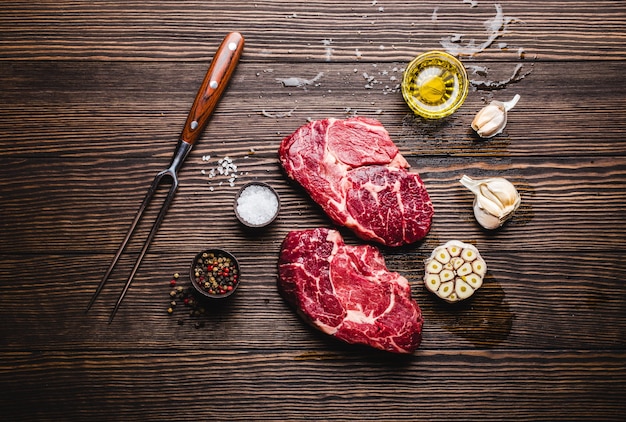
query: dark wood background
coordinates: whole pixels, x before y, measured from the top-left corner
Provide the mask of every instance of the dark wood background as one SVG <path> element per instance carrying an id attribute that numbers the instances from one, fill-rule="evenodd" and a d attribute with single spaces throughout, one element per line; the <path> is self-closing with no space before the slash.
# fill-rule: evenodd
<path id="1" fill-rule="evenodd" d="M 442 48 L 440 40 L 457 34 L 480 45 L 488 37 L 484 23 L 497 14 L 494 2 L 380 1 L 55 1 L 3 1 L 0 9 L 0 419 L 14 421 L 47 420 L 556 420 L 619 421 L 626 411 L 626 137 L 626 4 L 621 1 L 500 1 L 507 28 L 485 51 L 463 59 L 476 82 L 465 103 L 451 118 L 428 123 L 412 116 L 396 87 L 406 63 L 422 51 Z M 389 268 L 407 276 L 425 317 L 422 346 L 414 355 L 399 357 L 338 343 L 307 327 L 283 301 L 276 290 L 276 263 L 281 241 L 289 230 L 331 225 L 317 207 L 282 175 L 276 153 L 281 139 L 308 120 L 354 115 L 378 118 L 427 185 L 436 209 L 432 230 L 423 242 L 400 249 L 383 249 Z M 181 187 L 112 325 L 106 322 L 156 210 L 153 206 L 93 309 L 85 315 L 85 307 L 119 245 L 153 176 L 167 165 L 197 88 L 223 35 L 236 29 L 246 37 L 245 52 L 214 117 L 180 173 Z M 194 319 L 181 309 L 167 315 L 169 282 L 174 272 L 186 273 L 194 253 L 211 245 L 234 252 L 243 267 L 242 286 L 229 304 Z M 425 292 L 421 283 L 423 261 L 434 247 L 454 238 L 477 245 L 490 267 L 483 287 L 463 306 L 446 306 Z M 504 176 L 513 182 L 522 194 L 522 205 L 511 222 L 494 234 L 480 230 L 471 212 L 472 195 L 457 182 L 464 173 L 474 177 Z M 272 227 L 256 235 L 245 232 L 235 221 L 231 203 L 238 188 L 250 179 L 269 182 L 282 196 L 282 212 Z M 469 126 L 474 114 L 491 99 L 506 100 L 522 95 L 503 134 L 487 141 L 476 139 Z M 238 178 L 232 187 L 225 178 L 208 179 L 207 172 L 226 155 L 238 166 Z M 476 89 L 479 80 L 504 81 L 520 65 L 520 78 L 495 89 Z M 323 72 L 315 84 L 286 88 L 277 80 L 292 77 L 311 79 Z M 344 231 L 347 243 L 359 241 Z"/>

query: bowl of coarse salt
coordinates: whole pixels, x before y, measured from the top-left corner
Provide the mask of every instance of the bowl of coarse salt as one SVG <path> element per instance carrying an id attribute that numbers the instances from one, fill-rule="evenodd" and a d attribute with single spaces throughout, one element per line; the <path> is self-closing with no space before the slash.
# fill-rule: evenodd
<path id="1" fill-rule="evenodd" d="M 276 218 L 280 210 L 280 199 L 278 193 L 267 183 L 255 181 L 248 183 L 241 188 L 237 194 L 234 203 L 234 208 L 235 214 L 239 221 L 245 226 L 251 228 L 260 228 L 270 225 Z"/>

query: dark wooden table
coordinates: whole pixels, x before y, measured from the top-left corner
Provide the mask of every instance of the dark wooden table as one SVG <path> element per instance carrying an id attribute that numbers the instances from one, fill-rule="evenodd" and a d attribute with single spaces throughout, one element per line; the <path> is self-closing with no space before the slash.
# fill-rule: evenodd
<path id="1" fill-rule="evenodd" d="M 619 1 L 477 1 L 368 1 L 56 1 L 2 1 L 0 12 L 0 419 L 9 421 L 50 420 L 472 420 L 619 421 L 626 411 L 626 122 L 626 3 Z M 329 220 L 305 194 L 285 179 L 276 156 L 280 140 L 310 119 L 355 116 L 379 118 L 426 185 L 436 207 L 433 229 L 423 242 L 399 249 L 382 248 L 389 268 L 407 277 L 425 318 L 422 346 L 406 358 L 342 344 L 309 328 L 284 302 L 276 290 L 277 260 L 281 241 L 290 230 L 332 226 Z M 86 314 L 85 307 L 124 236 L 153 176 L 168 164 L 193 97 L 224 34 L 240 30 L 247 42 L 241 61 L 209 125 L 180 173 L 180 189 L 114 321 L 106 322 L 155 214 L 153 206 L 94 307 Z M 466 45 L 472 41 L 481 50 L 462 58 L 474 83 L 465 104 L 448 119 L 429 123 L 413 116 L 397 88 L 405 65 L 420 52 Z M 224 248 L 238 256 L 244 273 L 241 286 L 229 304 L 194 317 L 180 305 L 171 316 L 167 312 L 172 274 L 186 272 L 194 253 L 210 245 Z M 453 238 L 476 244 L 490 266 L 484 285 L 466 305 L 448 307 L 423 290 L 423 261 L 434 247 Z M 472 195 L 457 182 L 464 173 L 474 177 L 504 176 L 515 183 L 523 201 L 513 219 L 493 234 L 480 229 L 472 214 Z M 282 196 L 281 216 L 268 230 L 247 234 L 236 221 L 231 207 L 236 190 L 252 179 L 270 183 Z M 492 99 L 507 100 L 522 95 L 504 132 L 491 140 L 479 140 L 469 127 L 474 114 Z M 237 180 L 208 174 L 225 156 L 237 166 Z M 280 81 L 299 77 L 311 83 L 296 88 Z M 360 241 L 344 232 L 348 244 Z"/>

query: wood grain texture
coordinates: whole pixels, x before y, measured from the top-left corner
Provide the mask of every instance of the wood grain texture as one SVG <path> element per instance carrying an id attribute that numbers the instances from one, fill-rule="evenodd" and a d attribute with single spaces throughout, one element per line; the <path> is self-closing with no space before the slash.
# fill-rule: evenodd
<path id="1" fill-rule="evenodd" d="M 331 46 L 333 61 L 352 61 L 358 58 L 370 62 L 402 60 L 415 55 L 417 50 L 440 48 L 441 38 L 461 34 L 482 44 L 488 37 L 482 23 L 496 15 L 495 3 L 483 2 L 476 8 L 454 3 L 446 4 L 436 1 L 387 1 L 377 4 L 371 0 L 346 3 L 327 1 L 293 2 L 273 1 L 233 4 L 221 1 L 187 1 L 181 6 L 179 1 L 125 2 L 108 1 L 27 2 L 2 3 L 2 59 L 49 60 L 208 60 L 211 53 L 204 48 L 208 39 L 218 44 L 222 34 L 235 30 L 245 33 L 250 40 L 247 57 L 259 61 L 305 61 L 311 63 L 326 61 Z M 516 20 L 505 40 L 510 46 L 524 47 L 528 53 L 546 59 L 624 59 L 624 45 L 626 18 L 619 2 L 605 0 L 596 2 L 578 1 L 553 1 L 529 4 L 525 1 L 507 1 L 503 9 L 505 16 Z M 333 40 L 329 47 L 323 40 Z"/>
<path id="2" fill-rule="evenodd" d="M 349 2 L 99 1 L 2 1 L 0 8 L 0 419 L 25 421 L 174 420 L 261 421 L 342 420 L 622 421 L 626 408 L 622 396 L 626 386 L 626 85 L 622 82 L 625 63 L 626 4 L 616 1 L 500 1 L 507 28 L 483 52 L 463 58 L 474 86 L 456 114 L 435 123 L 413 117 L 397 88 L 405 65 L 416 53 L 442 47 L 441 40 L 458 35 L 460 45 L 487 40 L 486 22 L 497 14 L 495 3 L 371 0 Z M 286 179 L 276 158 L 279 141 L 308 120 L 356 115 L 378 118 L 427 187 L 436 209 L 432 230 L 423 241 L 403 248 L 381 248 L 389 268 L 407 277 L 425 318 L 422 346 L 411 356 L 395 356 L 338 342 L 306 326 L 275 289 L 280 242 L 290 230 L 328 226 L 330 221 L 302 190 Z M 180 189 L 112 325 L 106 322 L 165 193 L 160 191 L 107 285 L 89 313 L 84 309 L 124 236 L 153 176 L 168 164 L 194 97 L 222 36 L 236 29 L 247 38 L 241 61 L 206 130 L 179 173 Z M 211 306 L 199 317 L 181 305 L 168 315 L 170 280 L 175 272 L 185 274 L 196 251 L 209 246 L 221 246 L 237 256 L 242 266 L 242 286 L 225 306 Z M 469 302 L 452 307 L 439 301 L 422 287 L 423 262 L 433 248 L 453 238 L 476 244 L 489 266 L 484 285 Z M 512 220 L 495 233 L 482 230 L 472 217 L 472 195 L 458 181 L 464 173 L 474 177 L 505 176 L 519 188 L 523 203 Z M 252 235 L 236 222 L 231 204 L 236 190 L 249 180 L 268 181 L 279 193 L 283 202 L 279 219 L 268 229 Z M 492 99 L 507 100 L 517 93 L 522 95 L 503 134 L 489 140 L 478 140 L 469 127 L 474 114 Z M 226 156 L 237 165 L 237 180 L 207 175 Z M 295 77 L 313 81 L 300 87 L 284 86 L 280 80 Z M 520 79 L 486 90 L 484 82 L 507 81 L 518 68 Z M 341 230 L 348 243 L 361 243 L 351 233 Z"/>

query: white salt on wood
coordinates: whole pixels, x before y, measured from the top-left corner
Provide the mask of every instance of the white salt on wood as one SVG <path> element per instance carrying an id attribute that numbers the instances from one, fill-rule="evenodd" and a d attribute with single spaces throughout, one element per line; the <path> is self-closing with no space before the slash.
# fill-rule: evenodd
<path id="1" fill-rule="evenodd" d="M 278 211 L 278 199 L 271 189 L 265 186 L 253 184 L 243 189 L 237 201 L 237 211 L 241 219 L 252 225 L 263 225 L 269 223 Z"/>

